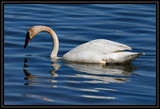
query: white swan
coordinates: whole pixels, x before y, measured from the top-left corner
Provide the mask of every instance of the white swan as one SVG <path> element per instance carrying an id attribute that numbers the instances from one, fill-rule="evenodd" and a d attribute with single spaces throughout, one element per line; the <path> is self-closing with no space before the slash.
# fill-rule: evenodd
<path id="1" fill-rule="evenodd" d="M 143 53 L 136 53 L 124 51 L 120 51 L 123 50 L 131 50 L 131 47 L 130 47 L 126 45 L 111 41 L 103 39 L 97 39 L 80 45 L 63 55 L 62 59 L 66 61 L 76 62 L 83 63 L 100 63 L 104 64 L 109 63 L 128 63 L 132 61 L 139 56 L 145 54 Z M 26 36 L 24 48 L 26 48 L 26 47 L 32 38 L 38 34 L 39 32 L 44 31 L 48 32 L 51 36 L 53 40 L 53 48 L 50 57 L 56 59 L 58 58 L 57 55 L 59 47 L 59 41 L 57 36 L 55 32 L 50 28 L 46 26 L 33 26 L 28 29 Z"/>

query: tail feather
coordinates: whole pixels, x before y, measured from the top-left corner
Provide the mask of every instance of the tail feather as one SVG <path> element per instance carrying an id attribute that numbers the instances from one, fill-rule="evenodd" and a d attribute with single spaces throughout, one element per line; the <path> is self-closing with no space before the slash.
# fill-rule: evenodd
<path id="1" fill-rule="evenodd" d="M 135 53 L 137 54 L 130 55 L 128 61 L 127 59 L 125 63 L 129 63 L 137 58 L 142 55 L 145 55 L 145 53 Z"/>
<path id="2" fill-rule="evenodd" d="M 133 54 L 133 57 L 134 59 L 142 55 L 145 55 L 145 53 L 136 53 L 138 54 Z M 132 55 L 131 54 L 131 56 L 132 56 Z"/>
<path id="3" fill-rule="evenodd" d="M 145 53 L 140 53 L 126 52 L 116 52 L 118 53 L 113 53 L 109 55 L 107 55 L 103 58 L 103 62 L 104 61 L 107 63 L 129 63 L 134 60 L 138 57 L 142 55 L 145 55 Z"/>

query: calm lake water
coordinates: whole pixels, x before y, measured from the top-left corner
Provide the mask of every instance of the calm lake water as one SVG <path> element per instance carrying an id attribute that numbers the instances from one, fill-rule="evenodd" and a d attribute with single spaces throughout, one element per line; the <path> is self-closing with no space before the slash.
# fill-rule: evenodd
<path id="1" fill-rule="evenodd" d="M 156 105 L 156 4 L 4 4 L 4 105 Z M 96 39 L 106 39 L 125 44 L 132 47 L 133 52 L 144 52 L 146 55 L 141 56 L 127 65 L 110 65 L 80 64 L 70 63 L 64 62 L 60 59 L 56 61 L 51 60 L 49 57 L 52 49 L 52 40 L 49 34 L 45 32 L 41 32 L 30 42 L 28 46 L 24 49 L 25 38 L 27 29 L 34 25 L 43 25 L 48 26 L 54 30 L 57 33 L 60 43 L 58 55 L 60 57 L 73 48 L 86 42 Z"/>

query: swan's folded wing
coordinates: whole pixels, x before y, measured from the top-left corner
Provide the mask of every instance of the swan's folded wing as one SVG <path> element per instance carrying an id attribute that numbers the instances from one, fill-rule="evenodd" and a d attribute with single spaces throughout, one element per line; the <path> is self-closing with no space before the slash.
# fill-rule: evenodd
<path id="1" fill-rule="evenodd" d="M 107 40 L 101 39 L 96 39 L 98 40 L 93 40 L 91 41 L 80 45 L 75 48 L 74 48 L 65 54 L 64 54 L 62 58 L 65 60 L 69 61 L 78 62 L 93 63 L 103 63 L 104 61 L 102 62 L 102 60 L 105 56 L 121 50 L 131 50 L 131 48 L 129 46 L 115 42 Z"/>
<path id="2" fill-rule="evenodd" d="M 85 47 L 81 47 L 85 49 L 84 50 L 86 49 L 88 51 L 95 51 L 101 53 L 99 52 L 106 54 L 111 53 L 122 50 L 132 50 L 131 47 L 128 46 L 120 43 L 114 42 L 109 40 L 101 39 L 96 39 L 98 40 L 94 40 L 84 44 L 81 45 Z"/>

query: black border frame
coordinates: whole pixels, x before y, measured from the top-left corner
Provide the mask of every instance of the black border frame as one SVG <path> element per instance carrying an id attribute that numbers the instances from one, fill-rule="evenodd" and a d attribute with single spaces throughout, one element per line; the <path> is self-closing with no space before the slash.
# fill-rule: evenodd
<path id="1" fill-rule="evenodd" d="M 136 1 L 132 0 L 115 1 L 111 0 L 111 1 L 91 1 L 66 1 L 61 0 L 57 1 L 1 1 L 1 107 L 4 108 L 158 108 L 159 106 L 159 2 L 160 1 L 156 0 Z M 4 4 L 51 4 L 49 3 L 56 4 L 156 4 L 156 89 L 157 87 L 156 93 L 157 97 L 156 98 L 156 105 L 4 105 Z"/>

